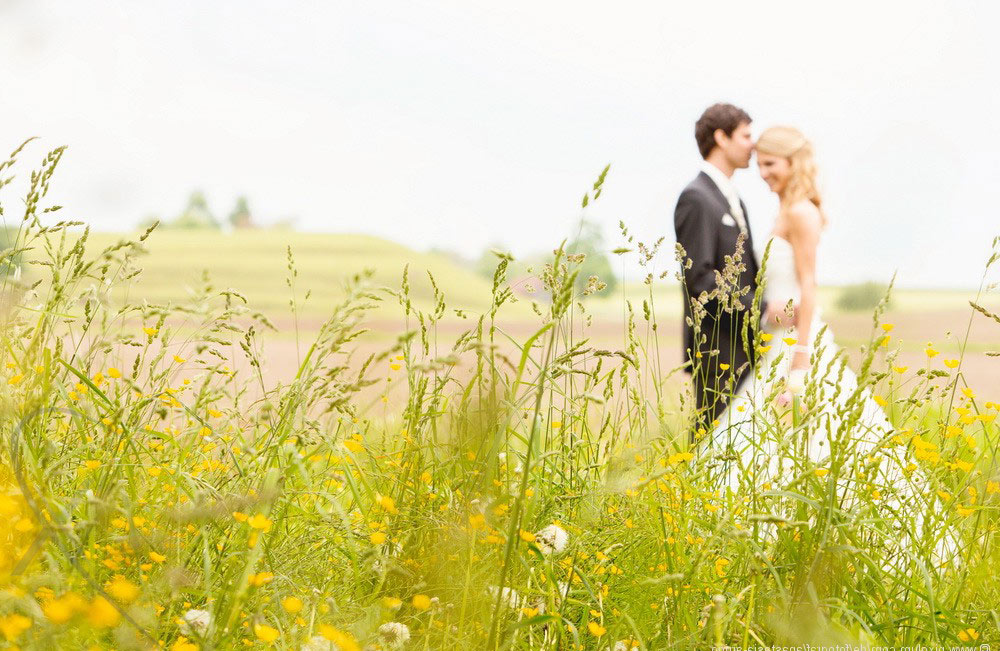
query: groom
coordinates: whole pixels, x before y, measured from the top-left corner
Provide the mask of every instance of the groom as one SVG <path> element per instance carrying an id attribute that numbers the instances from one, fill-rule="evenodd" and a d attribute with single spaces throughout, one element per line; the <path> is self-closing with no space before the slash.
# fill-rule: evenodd
<path id="1" fill-rule="evenodd" d="M 706 109 L 695 124 L 695 138 L 703 160 L 700 173 L 682 192 L 676 204 L 674 219 L 676 238 L 683 250 L 684 310 L 683 341 L 685 360 L 691 364 L 685 370 L 691 373 L 698 415 L 690 434 L 690 442 L 694 443 L 697 435 L 709 432 L 752 365 L 753 328 L 748 328 L 751 306 L 757 287 L 758 264 L 753 252 L 753 242 L 745 206 L 731 180 L 734 170 L 747 168 L 754 148 L 750 127 L 751 119 L 745 111 L 733 105 L 719 103 Z M 766 313 L 766 318 L 779 319 L 779 314 Z"/>

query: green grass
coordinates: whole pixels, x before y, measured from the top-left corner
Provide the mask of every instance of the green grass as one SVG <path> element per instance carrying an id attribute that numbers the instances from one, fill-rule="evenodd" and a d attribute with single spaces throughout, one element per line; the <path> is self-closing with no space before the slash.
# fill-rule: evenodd
<path id="1" fill-rule="evenodd" d="M 28 649 L 326 649 L 393 648 L 388 634 L 406 629 L 408 649 L 546 650 L 691 649 L 758 644 L 975 645 L 1000 642 L 998 555 L 997 404 L 977 398 L 961 371 L 931 361 L 902 373 L 891 370 L 899 352 L 870 318 L 859 364 L 860 383 L 881 397 L 897 429 L 873 450 L 857 443 L 857 396 L 835 408 L 844 427 L 833 439 L 833 455 L 822 463 L 802 453 L 803 441 L 826 434 L 819 416 L 823 388 L 813 378 L 792 409 L 761 407 L 759 446 L 788 463 L 788 473 L 761 481 L 749 467 L 731 492 L 718 479 L 730 450 L 709 444 L 687 445 L 693 414 L 678 372 L 651 347 L 659 311 L 644 319 L 640 301 L 670 302 L 626 287 L 635 310 L 614 345 L 590 343 L 573 290 L 577 264 L 557 252 L 538 291 L 551 299 L 527 322 L 523 302 L 512 305 L 505 263 L 492 283 L 476 283 L 432 258 L 445 294 L 477 306 L 461 333 L 435 349 L 450 304 L 432 289 L 415 302 L 417 264 L 393 297 L 377 288 L 395 282 L 401 262 L 328 291 L 292 377 L 279 383 L 265 374 L 253 299 L 276 309 L 319 278 L 341 283 L 349 267 L 324 264 L 335 237 L 297 254 L 291 269 L 265 233 L 239 235 L 247 248 L 193 245 L 188 234 L 152 234 L 145 243 L 152 256 L 137 258 L 134 247 L 58 246 L 62 228 L 44 229 L 38 219 L 58 151 L 35 176 L 19 241 L 44 281 L 34 293 L 23 283 L 3 278 L 0 341 L 0 518 L 0 644 Z M 369 354 L 351 357 L 363 325 L 375 309 L 414 328 Z M 367 408 L 359 396 L 388 375 L 404 395 L 398 403 Z M 410 252 L 362 237 L 365 264 Z M 509 342 L 498 326 L 510 309 L 531 327 Z M 254 241 L 259 255 L 278 254 L 251 275 L 244 273 Z M 210 291 L 192 280 L 205 265 L 220 275 Z M 129 270 L 147 264 L 157 271 L 138 284 L 123 280 Z M 250 291 L 250 312 L 222 288 Z M 954 542 L 954 553 L 940 554 L 940 541 Z"/>

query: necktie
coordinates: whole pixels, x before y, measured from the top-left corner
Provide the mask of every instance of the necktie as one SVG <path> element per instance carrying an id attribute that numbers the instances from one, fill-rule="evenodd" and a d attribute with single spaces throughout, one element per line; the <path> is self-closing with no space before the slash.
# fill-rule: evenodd
<path id="1" fill-rule="evenodd" d="M 744 235 L 748 235 L 748 230 L 745 217 L 742 210 L 739 197 L 729 193 L 727 199 L 730 205 L 731 212 L 741 231 Z"/>

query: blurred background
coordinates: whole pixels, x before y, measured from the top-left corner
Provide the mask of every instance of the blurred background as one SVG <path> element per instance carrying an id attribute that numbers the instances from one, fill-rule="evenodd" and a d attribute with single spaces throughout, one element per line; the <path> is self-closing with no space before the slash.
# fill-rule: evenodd
<path id="1" fill-rule="evenodd" d="M 511 251 L 522 263 L 514 269 L 530 290 L 529 266 L 567 237 L 590 255 L 593 271 L 609 282 L 608 299 L 594 298 L 592 311 L 608 325 L 621 318 L 621 296 L 645 294 L 640 282 L 649 270 L 609 251 L 623 243 L 618 221 L 644 242 L 667 236 L 655 273 L 674 269 L 672 211 L 676 195 L 698 170 L 692 124 L 706 106 L 720 100 L 739 104 L 753 116 L 756 132 L 772 124 L 796 124 L 815 142 L 831 220 L 818 260 L 824 305 L 843 344 L 866 340 L 872 305 L 895 272 L 899 288 L 891 316 L 916 362 L 928 340 L 957 349 L 994 235 L 999 234 L 1000 87 L 992 80 L 1000 53 L 994 27 L 1000 14 L 995 3 L 847 2 L 818 6 L 776 1 L 765 9 L 745 3 L 429 2 L 214 2 L 126 3 L 0 0 L 0 110 L 4 148 L 11 150 L 27 136 L 41 136 L 42 148 L 69 145 L 49 196 L 67 208 L 58 215 L 86 222 L 109 239 L 159 219 L 164 231 L 152 239 L 143 290 L 150 296 L 175 299 L 209 267 L 222 286 L 233 284 L 276 311 L 285 307 L 284 247 L 291 243 L 306 271 L 301 282 L 319 291 L 313 305 L 318 319 L 345 273 L 374 266 L 387 285 L 396 284 L 405 261 L 433 271 L 457 306 L 477 307 L 497 261 L 489 249 Z M 767 234 L 777 203 L 752 168 L 735 175 L 756 233 Z M 670 275 L 656 286 L 663 320 L 679 320 L 675 283 Z M 580 198 L 607 163 L 612 166 L 600 200 L 581 211 Z M 972 353 L 989 350 L 991 332 L 976 327 Z M 982 382 L 992 381 L 990 359 L 980 356 Z M 673 354 L 678 345 L 672 328 L 662 345 Z"/>

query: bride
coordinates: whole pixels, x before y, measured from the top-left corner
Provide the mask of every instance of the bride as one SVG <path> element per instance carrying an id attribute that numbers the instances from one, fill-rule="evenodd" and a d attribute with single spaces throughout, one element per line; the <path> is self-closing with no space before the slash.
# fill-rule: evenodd
<path id="1" fill-rule="evenodd" d="M 771 306 L 794 306 L 796 326 L 785 328 L 767 321 L 756 365 L 731 401 L 715 429 L 712 440 L 729 445 L 740 457 L 743 472 L 760 468 L 755 452 L 763 452 L 773 465 L 776 450 L 763 447 L 783 412 L 788 412 L 794 398 L 801 396 L 815 417 L 825 421 L 805 444 L 806 457 L 818 466 L 829 456 L 829 437 L 814 435 L 837 427 L 850 402 L 858 402 L 863 409 L 854 428 L 867 442 L 876 443 L 893 430 L 891 425 L 867 389 L 854 396 L 858 381 L 834 343 L 832 331 L 822 321 L 821 308 L 817 305 L 815 272 L 817 250 L 826 218 L 816 180 L 817 172 L 811 145 L 799 130 L 789 127 L 772 127 L 763 132 L 755 146 L 761 177 L 780 198 L 779 211 L 771 233 L 764 270 L 764 301 Z M 807 384 L 816 390 L 803 397 Z"/>
<path id="2" fill-rule="evenodd" d="M 794 306 L 796 326 L 788 328 L 768 324 L 762 334 L 759 359 L 712 432 L 713 447 L 724 450 L 723 486 L 728 485 L 736 496 L 745 495 L 747 487 L 771 484 L 776 492 L 801 485 L 806 477 L 836 491 L 845 511 L 862 503 L 886 506 L 895 514 L 902 505 L 913 510 L 912 528 L 923 529 L 921 510 L 924 478 L 905 457 L 906 445 L 872 395 L 866 377 L 861 382 L 847 364 L 843 350 L 839 350 L 818 306 L 815 274 L 817 250 L 826 221 L 811 144 L 798 129 L 783 126 L 766 129 L 755 145 L 761 177 L 779 197 L 780 207 L 765 254 L 763 288 L 765 302 L 770 306 Z"/>

